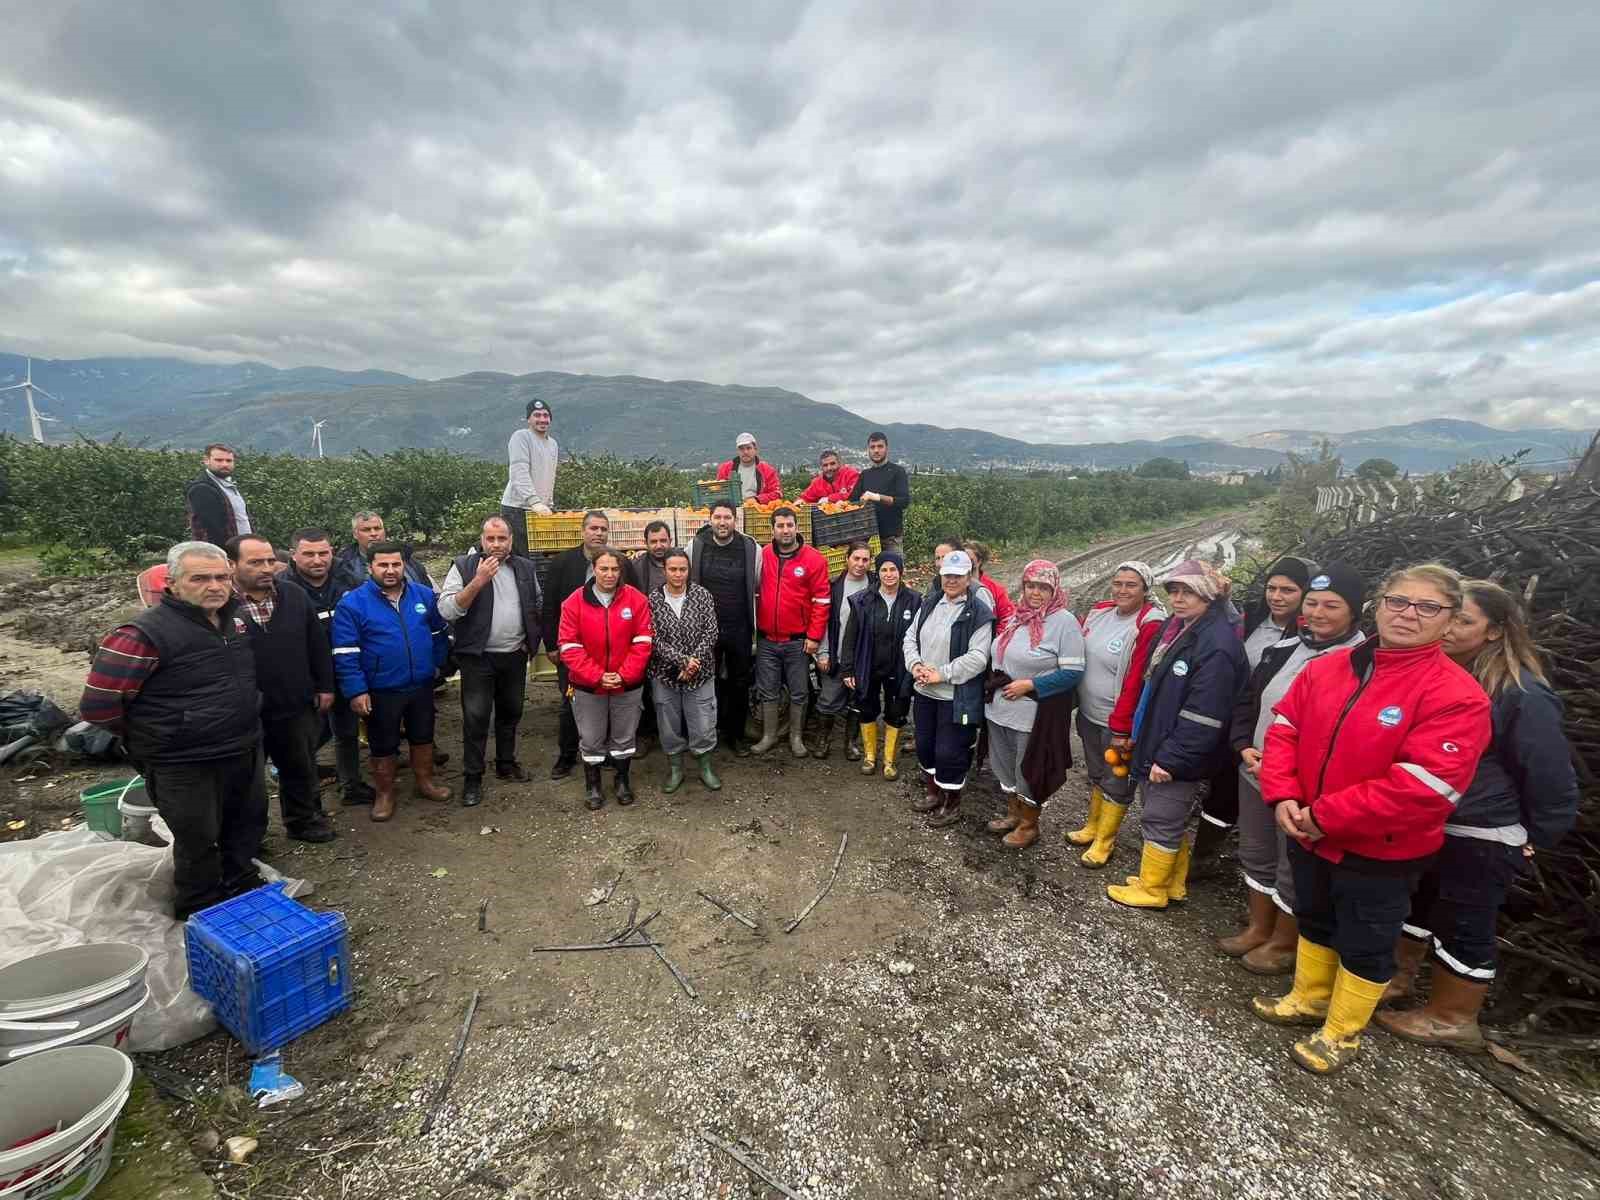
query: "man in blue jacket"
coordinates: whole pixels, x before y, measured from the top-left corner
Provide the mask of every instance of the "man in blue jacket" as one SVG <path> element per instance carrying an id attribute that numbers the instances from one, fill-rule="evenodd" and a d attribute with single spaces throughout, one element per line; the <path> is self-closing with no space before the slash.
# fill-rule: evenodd
<path id="1" fill-rule="evenodd" d="M 403 545 L 390 541 L 377 541 L 368 546 L 369 579 L 340 599 L 333 621 L 333 653 L 340 693 L 348 697 L 351 711 L 366 721 L 376 795 L 371 814 L 373 821 L 389 821 L 395 810 L 394 788 L 402 729 L 408 745 L 417 795 L 436 801 L 449 800 L 450 790 L 434 782 L 434 685 L 448 658 L 447 625 L 438 610 L 434 591 L 408 578 Z"/>

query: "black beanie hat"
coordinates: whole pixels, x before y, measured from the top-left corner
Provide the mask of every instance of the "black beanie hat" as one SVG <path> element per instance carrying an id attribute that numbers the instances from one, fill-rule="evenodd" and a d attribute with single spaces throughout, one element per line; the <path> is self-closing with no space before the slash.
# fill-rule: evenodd
<path id="1" fill-rule="evenodd" d="M 1269 580 L 1274 576 L 1281 575 L 1293 580 L 1303 592 L 1308 590 L 1314 569 L 1314 565 L 1300 558 L 1292 556 L 1286 556 L 1277 560 L 1267 572 L 1265 578 Z"/>
<path id="2" fill-rule="evenodd" d="M 1367 588 L 1359 572 L 1351 566 L 1336 562 L 1324 565 L 1316 575 L 1309 580 L 1309 591 L 1330 591 L 1344 599 L 1349 606 L 1354 617 L 1360 618 L 1366 597 Z"/>

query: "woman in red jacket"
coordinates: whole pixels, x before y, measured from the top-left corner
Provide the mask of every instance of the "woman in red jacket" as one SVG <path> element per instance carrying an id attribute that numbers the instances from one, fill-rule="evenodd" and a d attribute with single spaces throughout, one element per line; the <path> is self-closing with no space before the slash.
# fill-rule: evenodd
<path id="1" fill-rule="evenodd" d="M 1472 676 L 1445 656 L 1441 641 L 1464 600 L 1457 573 L 1436 563 L 1397 570 L 1382 585 L 1377 608 L 1378 639 L 1348 651 L 1332 652 L 1307 664 L 1273 712 L 1258 776 L 1263 797 L 1289 839 L 1299 937 L 1292 990 L 1282 997 L 1259 997 L 1253 1005 L 1258 1016 L 1272 1023 L 1321 1026 L 1318 1032 L 1293 1046 L 1294 1059 L 1317 1074 L 1336 1071 L 1355 1056 L 1364 1030 L 1396 968 L 1395 948 L 1418 880 L 1444 843 L 1444 830 L 1490 741 L 1489 701 Z"/>
<path id="2" fill-rule="evenodd" d="M 653 627 L 648 599 L 632 585 L 623 582 L 624 561 L 617 551 L 603 550 L 593 561 L 593 577 L 561 604 L 558 640 L 561 660 L 567 669 L 573 711 L 579 733 L 579 748 L 584 765 L 587 807 L 594 811 L 604 806 L 599 775 L 609 753 L 616 766 L 616 801 L 624 806 L 634 803 L 630 774 L 636 732 L 642 708 L 643 683 L 653 647 Z"/>

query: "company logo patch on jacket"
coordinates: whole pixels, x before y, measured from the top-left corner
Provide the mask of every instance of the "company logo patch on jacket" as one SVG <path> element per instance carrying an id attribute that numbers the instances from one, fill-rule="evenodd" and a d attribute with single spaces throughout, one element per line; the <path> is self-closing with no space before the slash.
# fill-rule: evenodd
<path id="1" fill-rule="evenodd" d="M 1180 660 L 1173 665 L 1172 672 L 1175 676 L 1183 677 L 1187 675 L 1189 671 L 1189 665 L 1185 660 Z"/>
<path id="2" fill-rule="evenodd" d="M 1382 709 L 1377 715 L 1377 719 L 1380 724 L 1388 728 L 1394 728 L 1400 723 L 1403 717 L 1403 709 L 1398 706 L 1389 706 Z"/>
<path id="3" fill-rule="evenodd" d="M 414 606 L 414 611 L 419 614 L 425 614 L 427 610 L 425 604 L 421 602 L 417 602 Z"/>
<path id="4" fill-rule="evenodd" d="M 236 615 L 233 619 L 234 626 L 236 633 L 242 635 L 247 632 L 247 627 L 245 621 Z"/>
<path id="5" fill-rule="evenodd" d="M 1120 635 L 1107 644 L 1107 651 L 1112 654 L 1121 654 L 1125 643 L 1123 635 Z"/>
<path id="6" fill-rule="evenodd" d="M 620 614 L 623 619 L 627 620 L 632 619 L 633 613 L 631 607 L 623 607 Z"/>
<path id="7" fill-rule="evenodd" d="M 1309 590 L 1326 590 L 1331 588 L 1331 578 L 1325 574 L 1321 574 L 1311 580 L 1309 586 Z"/>
<path id="8" fill-rule="evenodd" d="M 805 568 L 802 566 L 797 566 L 793 568 L 794 575 L 798 578 L 803 578 L 805 574 Z"/>

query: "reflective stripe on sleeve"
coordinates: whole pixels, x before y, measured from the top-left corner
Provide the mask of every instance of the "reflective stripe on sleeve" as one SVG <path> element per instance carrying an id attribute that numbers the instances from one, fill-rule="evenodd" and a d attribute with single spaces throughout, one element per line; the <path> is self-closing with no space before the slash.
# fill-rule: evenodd
<path id="1" fill-rule="evenodd" d="M 1180 711 L 1179 717 L 1212 728 L 1221 729 L 1223 724 L 1220 720 L 1185 709 Z"/>
<path id="2" fill-rule="evenodd" d="M 1471 979 L 1487 981 L 1495 978 L 1496 972 L 1494 967 L 1480 968 L 1470 967 L 1446 951 L 1441 941 L 1436 937 L 1433 942 L 1434 953 L 1449 969 L 1456 973 Z"/>
<path id="3" fill-rule="evenodd" d="M 1423 783 L 1454 805 L 1460 801 L 1461 794 L 1440 778 L 1417 763 L 1398 762 L 1394 764 Z"/>
<path id="4" fill-rule="evenodd" d="M 360 652 L 360 647 L 337 647 L 332 650 L 333 655 L 352 654 L 356 654 Z"/>
<path id="5" fill-rule="evenodd" d="M 1086 660 L 1082 657 L 1058 657 L 1058 667 L 1065 669 L 1077 669 L 1082 670 L 1085 666 Z"/>
<path id="6" fill-rule="evenodd" d="M 653 639 L 651 636 L 639 635 L 632 639 L 633 643 L 653 643 Z"/>
<path id="7" fill-rule="evenodd" d="M 567 649 L 582 649 L 582 643 L 562 643 L 559 648 L 563 652 Z"/>

